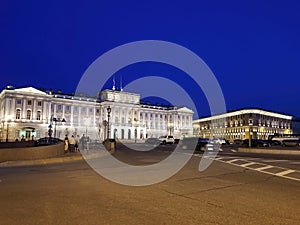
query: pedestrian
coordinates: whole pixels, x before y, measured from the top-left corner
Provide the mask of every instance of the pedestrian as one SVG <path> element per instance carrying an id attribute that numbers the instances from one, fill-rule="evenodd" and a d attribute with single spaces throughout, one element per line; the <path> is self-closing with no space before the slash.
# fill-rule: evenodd
<path id="1" fill-rule="evenodd" d="M 76 141 L 73 134 L 69 140 L 70 150 L 70 152 L 75 152 L 75 147 Z"/>
<path id="2" fill-rule="evenodd" d="M 80 143 L 81 143 L 82 150 L 86 150 L 86 138 L 84 133 L 80 139 Z"/>
<path id="3" fill-rule="evenodd" d="M 69 143 L 68 136 L 66 133 L 64 141 L 65 144 L 64 149 L 65 153 L 67 153 L 69 149 Z"/>
<path id="4" fill-rule="evenodd" d="M 77 135 L 75 139 L 75 152 L 79 152 L 79 135 Z"/>

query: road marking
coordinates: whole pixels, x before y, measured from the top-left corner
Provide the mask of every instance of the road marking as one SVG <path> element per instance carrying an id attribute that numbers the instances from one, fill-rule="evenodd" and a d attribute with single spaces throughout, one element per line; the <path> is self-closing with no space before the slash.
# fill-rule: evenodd
<path id="1" fill-rule="evenodd" d="M 277 176 L 284 176 L 290 173 L 295 172 L 295 170 L 288 170 L 274 174 Z"/>
<path id="2" fill-rule="evenodd" d="M 292 177 L 287 175 L 294 172 L 299 172 L 300 174 L 300 171 L 294 170 L 289 169 L 277 166 L 268 165 L 260 162 L 252 162 L 241 158 L 237 159 L 237 158 L 227 161 L 225 160 L 232 157 L 223 157 L 222 159 L 218 158 L 214 159 L 221 162 L 245 168 L 258 172 L 264 173 L 270 175 L 288 179 L 291 180 L 298 181 L 299 183 L 300 179 L 298 178 Z M 284 170 L 284 171 L 276 173 L 268 171 L 264 171 L 271 168 L 275 168 L 279 169 Z M 252 165 L 254 164 L 260 164 L 263 166 L 259 168 L 252 168 L 247 166 Z M 240 161 L 238 160 L 246 162 L 244 164 L 240 164 L 232 163 L 233 162 Z"/>
<path id="3" fill-rule="evenodd" d="M 235 159 L 227 161 L 229 163 L 231 163 L 242 160 L 243 159 Z"/>
<path id="4" fill-rule="evenodd" d="M 238 152 L 236 150 L 232 149 L 230 150 L 233 152 Z"/>
<path id="5" fill-rule="evenodd" d="M 248 162 L 250 163 L 246 163 L 239 166 L 246 167 L 254 164 L 258 164 L 255 162 Z"/>
<path id="6" fill-rule="evenodd" d="M 275 166 L 268 165 L 263 167 L 258 168 L 254 169 L 258 171 L 266 170 L 267 169 L 272 168 Z"/>

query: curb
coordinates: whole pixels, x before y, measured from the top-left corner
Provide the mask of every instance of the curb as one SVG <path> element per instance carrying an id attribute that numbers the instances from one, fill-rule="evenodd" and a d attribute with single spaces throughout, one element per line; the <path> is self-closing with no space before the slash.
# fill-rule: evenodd
<path id="1" fill-rule="evenodd" d="M 90 151 L 75 154 L 73 155 L 64 155 L 60 157 L 56 157 L 43 159 L 25 160 L 15 161 L 9 161 L 1 162 L 0 164 L 0 168 L 15 167 L 25 166 L 42 165 L 73 162 L 76 161 L 82 161 L 94 159 L 101 157 L 104 157 L 108 155 L 114 153 L 109 153 L 105 150 L 98 150 L 94 151 L 92 150 L 88 150 Z"/>
<path id="2" fill-rule="evenodd" d="M 246 148 L 238 148 L 238 152 L 243 153 L 255 153 L 268 154 L 285 155 L 295 155 L 300 156 L 300 150 L 288 150 L 272 149 L 264 149 L 252 148 L 254 149 Z"/>
<path id="3" fill-rule="evenodd" d="M 81 154 L 77 155 L 71 156 L 65 156 L 52 158 L 42 159 L 29 160 L 13 161 L 7 161 L 0 163 L 0 168 L 13 167 L 23 166 L 42 165 L 50 164 L 63 163 L 75 161 L 79 161 L 84 160 Z"/>

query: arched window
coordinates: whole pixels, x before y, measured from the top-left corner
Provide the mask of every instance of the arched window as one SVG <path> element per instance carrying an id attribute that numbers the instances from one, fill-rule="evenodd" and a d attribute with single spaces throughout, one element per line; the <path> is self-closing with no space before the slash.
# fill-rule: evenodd
<path id="1" fill-rule="evenodd" d="M 37 120 L 41 120 L 41 111 L 37 111 L 37 115 L 36 118 Z"/>
<path id="2" fill-rule="evenodd" d="M 121 139 L 124 139 L 124 129 L 121 129 Z"/>
<path id="3" fill-rule="evenodd" d="M 16 119 L 20 119 L 21 115 L 21 111 L 22 110 L 18 109 L 16 111 Z"/>
<path id="4" fill-rule="evenodd" d="M 27 110 L 27 112 L 26 119 L 29 120 L 31 119 L 31 110 Z"/>
<path id="5" fill-rule="evenodd" d="M 131 131 L 132 130 L 128 129 L 128 138 L 130 141 L 131 137 Z"/>

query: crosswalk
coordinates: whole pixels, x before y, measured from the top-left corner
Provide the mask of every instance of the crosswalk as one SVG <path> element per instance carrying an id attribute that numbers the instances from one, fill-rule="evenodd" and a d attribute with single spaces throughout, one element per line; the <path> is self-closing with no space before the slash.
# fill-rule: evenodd
<path id="1" fill-rule="evenodd" d="M 274 165 L 270 165 L 270 163 L 289 161 L 290 160 L 283 160 L 277 159 L 279 160 L 262 159 L 258 160 L 256 157 L 255 159 L 249 158 L 235 157 L 229 156 L 218 156 L 214 158 L 212 158 L 216 161 L 244 168 L 258 172 L 267 174 L 279 177 L 296 181 L 300 181 L 300 171 L 295 169 L 285 168 L 280 166 Z M 209 157 L 211 156 L 203 156 L 200 154 L 194 154 L 194 156 L 199 157 L 211 158 Z M 298 165 L 300 162 L 292 161 L 288 163 Z"/>

